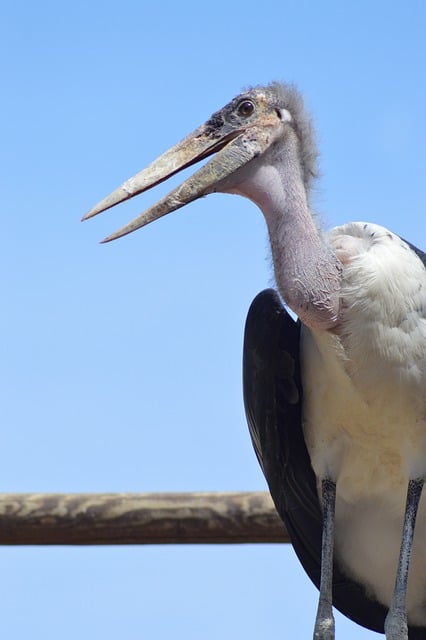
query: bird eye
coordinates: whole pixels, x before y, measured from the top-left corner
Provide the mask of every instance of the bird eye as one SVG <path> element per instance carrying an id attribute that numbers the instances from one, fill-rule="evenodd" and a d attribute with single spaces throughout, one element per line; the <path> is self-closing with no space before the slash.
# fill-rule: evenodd
<path id="1" fill-rule="evenodd" d="M 240 103 L 240 104 L 238 108 L 238 114 L 244 117 L 249 117 L 254 111 L 255 107 L 254 103 L 250 100 L 245 100 Z"/>

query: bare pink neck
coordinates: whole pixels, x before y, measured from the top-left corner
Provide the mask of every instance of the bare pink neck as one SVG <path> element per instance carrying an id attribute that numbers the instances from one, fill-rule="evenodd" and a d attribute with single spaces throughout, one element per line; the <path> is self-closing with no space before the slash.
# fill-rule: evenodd
<path id="1" fill-rule="evenodd" d="M 257 167 L 253 167 L 250 172 L 234 191 L 250 198 L 261 208 L 267 223 L 271 245 L 276 282 L 280 293 L 287 304 L 307 326 L 319 329 L 329 329 L 337 325 L 339 313 L 339 299 L 341 275 L 341 265 L 331 248 L 327 245 L 315 223 L 308 205 L 307 196 L 300 169 L 296 137 L 290 133 L 285 147 L 279 152 L 281 157 L 273 156 L 278 150 L 271 151 L 271 157 Z"/>

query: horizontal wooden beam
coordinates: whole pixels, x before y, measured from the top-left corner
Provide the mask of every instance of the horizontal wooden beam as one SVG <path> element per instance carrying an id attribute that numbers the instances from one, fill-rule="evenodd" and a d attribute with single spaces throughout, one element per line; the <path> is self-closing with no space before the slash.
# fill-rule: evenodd
<path id="1" fill-rule="evenodd" d="M 133 544 L 219 544 L 289 542 L 288 535 L 276 512 L 269 494 L 265 492 L 239 492 L 235 493 L 126 493 L 90 494 L 0 494 L 0 545 L 110 545 Z"/>

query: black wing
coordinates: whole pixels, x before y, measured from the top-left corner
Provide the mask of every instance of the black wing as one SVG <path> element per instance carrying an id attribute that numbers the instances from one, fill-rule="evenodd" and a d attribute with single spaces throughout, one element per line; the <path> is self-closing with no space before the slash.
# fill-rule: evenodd
<path id="1" fill-rule="evenodd" d="M 243 366 L 243 380 L 245 408 L 253 444 L 277 510 L 286 526 L 296 553 L 303 567 L 315 585 L 319 588 L 322 528 L 322 515 L 317 492 L 315 477 L 303 436 L 301 419 L 302 391 L 299 366 L 299 349 L 300 327 L 285 310 L 276 291 L 266 289 L 256 297 L 249 310 L 245 330 Z M 346 616 L 364 627 L 383 633 L 386 608 L 366 596 L 363 587 L 346 577 L 335 562 L 333 581 L 333 605 Z M 424 636 L 410 635 L 410 640 L 424 640 Z"/>

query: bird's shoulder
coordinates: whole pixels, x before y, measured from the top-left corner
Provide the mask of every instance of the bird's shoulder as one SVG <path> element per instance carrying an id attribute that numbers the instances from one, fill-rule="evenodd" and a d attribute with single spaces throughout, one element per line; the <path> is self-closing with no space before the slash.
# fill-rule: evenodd
<path id="1" fill-rule="evenodd" d="M 401 257 L 410 259 L 415 263 L 419 260 L 426 268 L 426 254 L 413 244 L 407 241 L 383 226 L 368 222 L 350 222 L 334 228 L 328 232 L 328 240 L 339 258 L 344 265 L 352 262 L 353 259 L 369 253 L 373 256 L 378 256 L 384 259 L 392 260 L 392 256 L 396 261 Z"/>
<path id="2" fill-rule="evenodd" d="M 366 393 L 375 386 L 373 378 L 385 393 L 391 382 L 383 377 L 383 370 L 394 376 L 393 385 L 401 386 L 400 378 L 408 362 L 416 363 L 418 372 L 417 383 L 421 388 L 426 379 L 426 257 L 424 253 L 385 227 L 368 222 L 353 222 L 332 229 L 329 233 L 330 245 L 342 262 L 340 323 L 336 333 L 344 350 L 346 362 L 357 363 L 351 379 L 356 377 Z M 409 376 L 405 376 L 408 387 L 413 384 Z"/>
<path id="3" fill-rule="evenodd" d="M 419 249 L 386 228 L 372 223 L 360 222 L 353 222 L 332 229 L 328 234 L 330 245 L 342 263 L 342 278 L 341 287 L 342 313 L 347 320 L 359 323 L 360 327 L 352 327 L 351 332 L 359 333 L 370 321 L 374 324 L 386 327 L 405 326 L 406 320 L 417 327 L 420 320 L 422 333 L 426 331 L 424 324 L 426 320 L 426 255 Z"/>

